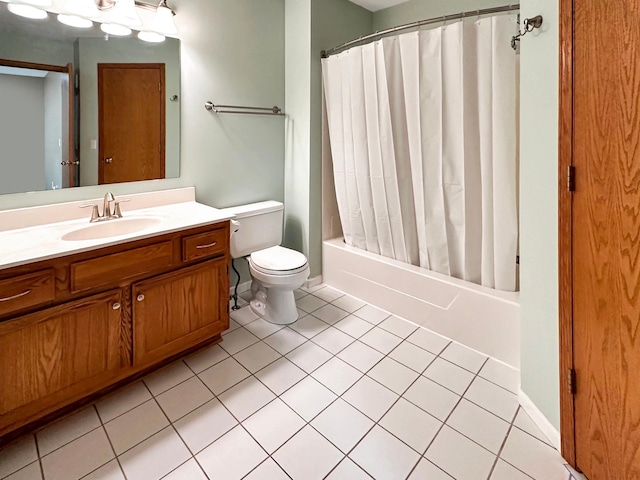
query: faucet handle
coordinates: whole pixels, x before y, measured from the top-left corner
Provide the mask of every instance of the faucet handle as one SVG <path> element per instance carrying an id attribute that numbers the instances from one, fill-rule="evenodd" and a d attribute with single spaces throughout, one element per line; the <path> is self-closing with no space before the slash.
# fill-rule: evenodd
<path id="1" fill-rule="evenodd" d="M 100 217 L 100 216 L 97 204 L 84 204 L 79 206 L 81 207 L 79 208 L 84 208 L 93 207 L 91 215 L 90 223 L 96 222 Z"/>
<path id="2" fill-rule="evenodd" d="M 130 199 L 119 199 L 114 202 L 114 211 L 113 216 L 120 218 L 123 216 L 120 207 L 120 203 L 123 203 L 130 202 Z"/>

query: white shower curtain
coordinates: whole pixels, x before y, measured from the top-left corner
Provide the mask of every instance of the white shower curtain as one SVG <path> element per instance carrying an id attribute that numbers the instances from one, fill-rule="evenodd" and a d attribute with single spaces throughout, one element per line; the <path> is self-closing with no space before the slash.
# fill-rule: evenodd
<path id="1" fill-rule="evenodd" d="M 517 58 L 509 42 L 518 29 L 515 15 L 503 15 L 390 37 L 323 59 L 324 87 L 337 200 L 345 241 L 350 245 L 438 272 L 501 290 L 516 290 L 516 260 L 518 236 L 517 200 L 517 100 L 518 78 Z"/>

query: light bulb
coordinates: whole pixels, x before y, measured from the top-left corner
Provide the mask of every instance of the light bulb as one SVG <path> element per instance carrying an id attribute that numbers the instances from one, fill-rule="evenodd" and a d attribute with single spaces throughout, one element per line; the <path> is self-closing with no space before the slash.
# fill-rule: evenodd
<path id="1" fill-rule="evenodd" d="M 150 28 L 152 30 L 167 35 L 176 35 L 178 31 L 173 18 L 173 12 L 168 7 L 165 0 L 160 2 L 157 8 L 155 16 Z"/>
<path id="2" fill-rule="evenodd" d="M 138 33 L 138 38 L 146 42 L 159 43 L 164 42 L 165 40 L 165 36 L 161 34 L 155 32 L 147 31 L 142 31 Z"/>
<path id="3" fill-rule="evenodd" d="M 12 13 L 24 17 L 32 19 L 44 19 L 48 16 L 46 11 L 40 9 L 30 5 L 9 3 L 8 6 L 8 10 Z"/>
<path id="4" fill-rule="evenodd" d="M 51 0 L 21 0 L 20 3 L 44 8 L 49 7 L 53 4 Z"/>
<path id="5" fill-rule="evenodd" d="M 60 23 L 77 28 L 88 28 L 92 27 L 93 23 L 91 20 L 79 17 L 80 16 L 72 15 L 58 14 L 57 18 Z"/>
<path id="6" fill-rule="evenodd" d="M 94 18 L 100 16 L 100 10 L 98 9 L 94 0 L 67 0 L 64 4 L 64 9 L 69 12 L 77 16 Z"/>
<path id="7" fill-rule="evenodd" d="M 100 27 L 102 31 L 111 35 L 120 36 L 126 36 L 131 34 L 131 29 L 122 25 L 115 24 L 109 23 L 102 23 Z"/>
<path id="8" fill-rule="evenodd" d="M 117 0 L 109 15 L 109 20 L 113 23 L 134 27 L 142 25 L 141 21 L 137 14 L 134 0 Z"/>

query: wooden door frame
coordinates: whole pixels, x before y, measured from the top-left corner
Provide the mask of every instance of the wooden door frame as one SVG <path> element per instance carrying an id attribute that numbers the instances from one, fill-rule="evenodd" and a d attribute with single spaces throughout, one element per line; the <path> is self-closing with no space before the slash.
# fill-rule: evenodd
<path id="1" fill-rule="evenodd" d="M 166 178 L 166 76 L 164 63 L 99 63 L 97 66 L 98 72 L 97 76 L 98 80 L 98 170 L 98 185 L 104 185 L 104 166 L 103 162 L 104 154 L 103 148 L 104 124 L 102 117 L 104 110 L 103 103 L 102 78 L 104 70 L 108 68 L 147 69 L 152 68 L 156 68 L 160 70 L 162 79 L 161 86 L 161 103 L 160 107 L 161 123 L 161 129 L 160 133 L 161 137 L 160 147 L 161 165 L 161 178 Z"/>
<path id="2" fill-rule="evenodd" d="M 570 389 L 574 365 L 573 324 L 573 285 L 572 224 L 572 194 L 568 188 L 568 172 L 573 163 L 573 141 L 574 115 L 573 91 L 574 73 L 573 14 L 574 0 L 559 0 L 559 134 L 558 163 L 559 167 L 558 184 L 558 237 L 559 305 L 559 353 L 561 454 L 575 469 L 576 465 L 575 423 L 574 396 Z"/>
<path id="3" fill-rule="evenodd" d="M 74 76 L 73 63 L 68 63 L 64 66 L 44 64 L 4 59 L 0 59 L 0 66 L 3 66 L 62 73 L 68 74 L 69 88 L 69 97 L 68 101 L 69 117 L 68 134 L 69 138 L 68 155 L 68 162 L 74 162 L 78 159 L 75 158 L 74 133 L 74 107 L 75 81 Z M 75 187 L 74 163 L 68 165 L 69 181 L 69 187 Z"/>

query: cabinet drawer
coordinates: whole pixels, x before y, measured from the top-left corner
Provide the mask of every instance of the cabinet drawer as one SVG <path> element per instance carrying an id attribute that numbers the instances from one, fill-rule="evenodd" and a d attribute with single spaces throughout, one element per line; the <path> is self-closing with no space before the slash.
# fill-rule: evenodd
<path id="1" fill-rule="evenodd" d="M 55 280 L 53 268 L 29 274 L 19 276 L 0 281 L 0 316 L 6 314 L 55 300 Z"/>
<path id="2" fill-rule="evenodd" d="M 119 285 L 128 279 L 164 268 L 172 264 L 173 250 L 171 240 L 156 244 L 75 263 L 71 264 L 71 290 L 75 293 L 107 285 Z"/>
<path id="3" fill-rule="evenodd" d="M 222 228 L 195 235 L 184 237 L 182 241 L 183 245 L 182 256 L 183 261 L 186 262 L 201 258 L 212 257 L 218 255 L 224 255 L 227 249 L 228 239 L 229 234 L 226 228 Z"/>

